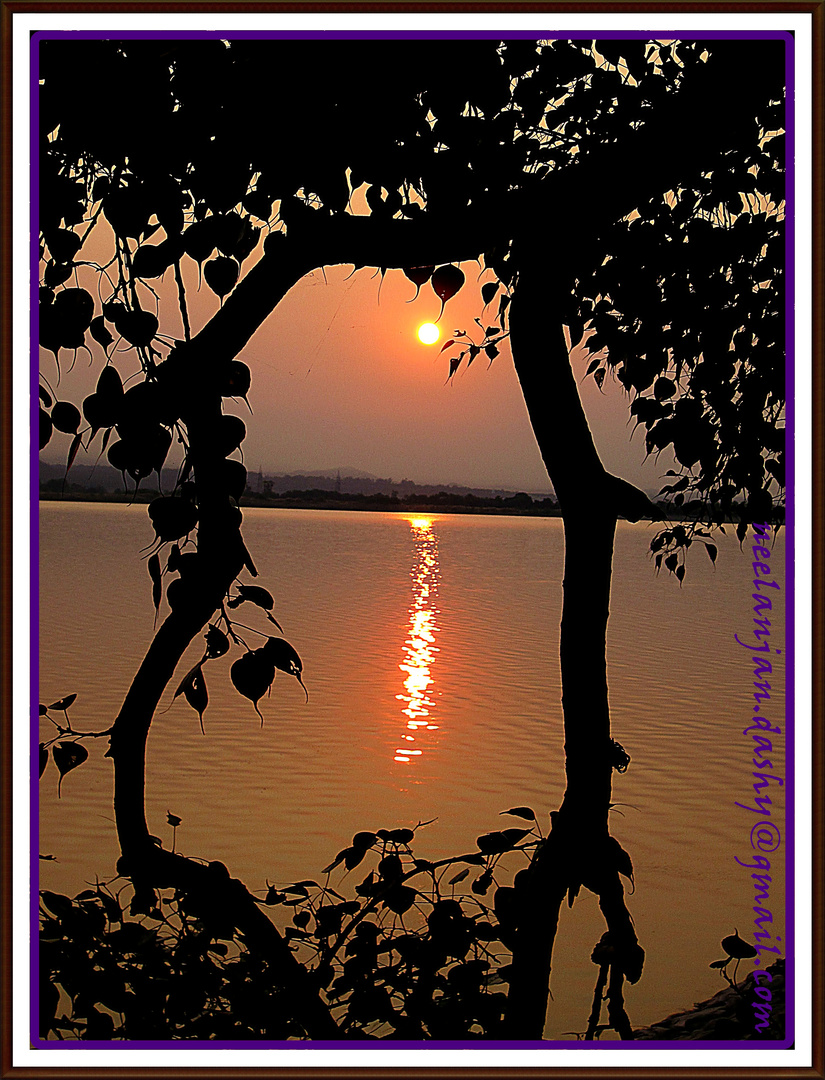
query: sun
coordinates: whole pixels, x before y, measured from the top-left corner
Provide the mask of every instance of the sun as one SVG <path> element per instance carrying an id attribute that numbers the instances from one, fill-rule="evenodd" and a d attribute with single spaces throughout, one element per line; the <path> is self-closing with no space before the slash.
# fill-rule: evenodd
<path id="1" fill-rule="evenodd" d="M 418 336 L 420 341 L 424 344 L 433 344 L 438 341 L 440 334 L 440 329 L 433 323 L 429 322 L 421 325 L 418 329 Z"/>

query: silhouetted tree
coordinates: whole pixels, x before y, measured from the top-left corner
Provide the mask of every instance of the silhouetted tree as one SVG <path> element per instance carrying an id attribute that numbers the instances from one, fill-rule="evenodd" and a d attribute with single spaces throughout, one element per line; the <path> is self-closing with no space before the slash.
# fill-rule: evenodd
<path id="1" fill-rule="evenodd" d="M 498 890 L 514 955 L 504 1033 L 516 1039 L 542 1037 L 558 909 L 584 886 L 597 894 L 608 928 L 611 1008 L 620 1017 L 622 980 L 637 981 L 643 962 L 619 876 L 633 874 L 630 858 L 608 831 L 612 771 L 628 761 L 611 736 L 604 654 L 616 518 L 662 517 L 645 494 L 604 469 L 581 404 L 568 348 L 590 330 L 590 370 L 600 387 L 610 371 L 632 397 L 630 412 L 645 427 L 648 453 L 672 449 L 680 469 L 665 494 L 699 496 L 702 518 L 660 530 L 651 545 L 658 562 L 682 579 L 686 550 L 697 539 L 715 560 L 712 531 L 740 498 L 746 500 L 742 522 L 766 519 L 784 482 L 782 411 L 784 400 L 783 200 L 784 46 L 781 41 L 567 41 L 387 42 L 113 41 L 42 42 L 40 115 L 41 345 L 54 353 L 95 345 L 106 364 L 81 416 L 43 390 L 42 441 L 56 428 L 75 434 L 69 461 L 100 434 L 111 462 L 138 481 L 163 465 L 174 434 L 186 453 L 176 493 L 150 504 L 150 517 L 169 561 L 149 563 L 159 608 L 163 575 L 177 573 L 166 588 L 169 607 L 109 734 L 122 869 L 139 887 L 208 887 L 245 936 L 274 950 L 302 1003 L 311 1038 L 338 1030 L 316 989 L 270 922 L 239 883 L 159 847 L 148 832 L 143 797 L 146 741 L 155 709 L 185 650 L 215 615 L 203 660 L 179 688 L 201 714 L 206 702 L 203 666 L 235 639 L 226 603 L 270 604 L 265 590 L 233 585 L 241 572 L 256 573 L 240 532 L 245 469 L 230 458 L 245 437 L 242 422 L 223 413 L 221 398 L 246 394 L 251 372 L 235 358 L 287 291 L 308 271 L 333 264 L 405 269 L 418 288 L 429 281 L 444 304 L 465 282 L 459 261 L 481 258 L 498 280 L 484 285 L 484 304 L 498 303 L 481 339 L 457 333 L 450 374 L 483 351 L 492 360 L 508 334 L 527 409 L 565 521 L 565 557 L 561 652 L 567 787 L 551 831 L 511 890 Z M 300 676 L 300 661 L 281 637 L 236 659 L 232 678 L 240 692 L 257 702 L 279 667 Z M 192 258 L 223 305 L 204 327 L 192 327 L 181 265 Z M 111 257 L 98 271 L 98 297 L 76 283 L 87 235 L 104 218 L 112 232 Z M 179 330 L 156 317 L 150 282 L 168 271 L 178 285 Z M 110 351 L 116 336 L 137 351 L 143 379 L 125 392 Z M 351 214 L 352 194 L 364 187 L 368 214 Z M 195 550 L 182 555 L 176 543 L 197 527 Z M 89 95 L 88 71 L 107 92 Z"/>

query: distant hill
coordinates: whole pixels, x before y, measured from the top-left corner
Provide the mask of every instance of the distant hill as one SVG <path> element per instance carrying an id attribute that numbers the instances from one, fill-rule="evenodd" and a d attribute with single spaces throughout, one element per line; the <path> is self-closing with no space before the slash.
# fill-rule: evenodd
<path id="1" fill-rule="evenodd" d="M 377 479 L 373 474 L 360 470 L 350 466 L 342 466 L 338 468 L 315 470 L 296 470 L 287 475 L 299 476 L 328 478 L 338 476 L 358 479 L 373 480 Z"/>
<path id="2" fill-rule="evenodd" d="M 420 484 L 408 479 L 381 478 L 357 469 L 341 469 L 328 471 L 297 471 L 293 473 L 272 475 L 249 470 L 248 487 L 253 493 L 281 495 L 287 492 L 311 489 L 362 495 L 397 495 L 400 499 L 412 494 L 433 495 L 444 493 L 457 496 L 473 495 L 482 498 L 508 497 L 517 493 L 510 489 L 499 488 L 489 489 L 452 484 Z M 74 464 L 68 475 L 67 488 L 86 490 L 90 492 L 107 493 L 123 492 L 124 486 L 122 474 L 106 463 L 94 466 Z M 65 477 L 65 466 L 40 461 L 40 487 L 50 491 L 60 491 Z M 165 468 L 162 473 L 162 489 L 166 492 L 173 490 L 178 471 Z M 145 491 L 157 490 L 157 475 L 153 475 L 142 482 L 141 487 Z M 534 498 L 543 499 L 548 493 L 529 492 Z M 130 478 L 129 491 L 134 486 Z"/>

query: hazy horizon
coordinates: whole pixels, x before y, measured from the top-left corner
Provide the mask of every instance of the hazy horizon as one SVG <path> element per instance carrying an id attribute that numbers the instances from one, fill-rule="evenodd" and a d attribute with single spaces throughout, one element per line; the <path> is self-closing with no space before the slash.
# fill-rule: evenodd
<path id="1" fill-rule="evenodd" d="M 238 414 L 245 422 L 244 462 L 250 472 L 317 472 L 344 463 L 378 477 L 408 478 L 420 483 L 542 492 L 552 490 L 532 429 L 506 340 L 492 364 L 480 357 L 470 369 L 463 366 L 453 380 L 447 381 L 450 354 L 440 350 L 457 328 L 472 333 L 477 316 L 488 317 L 496 302 L 485 312 L 479 291 L 483 272 L 472 262 L 463 264 L 468 283 L 446 307 L 439 325 L 442 339 L 434 345 L 421 345 L 415 332 L 421 323 L 437 319 L 440 303 L 427 285 L 412 304 L 415 288 L 401 271 L 389 271 L 382 277 L 367 268 L 356 273 L 341 265 L 311 272 L 292 288 L 238 356 L 251 369 L 250 411 L 242 400 L 224 399 L 224 410 Z M 643 438 L 630 439 L 629 403 L 621 387 L 608 377 L 602 393 L 592 379 L 584 379 L 586 350 L 574 350 L 574 369 L 595 441 L 606 469 L 647 490 L 658 490 L 673 458 L 646 461 Z M 61 352 L 61 379 L 58 385 L 53 357 L 46 353 L 42 364 L 56 397 L 78 403 L 93 390 L 103 362 L 102 350 L 93 343 L 94 361 L 79 352 L 73 367 L 69 351 Z M 185 275 L 191 276 L 193 326 L 204 325 L 218 307 L 218 299 L 205 287 L 197 292 L 197 266 L 184 264 Z M 65 464 L 71 437 L 55 432 L 44 460 Z M 165 318 L 163 333 L 182 337 L 176 304 L 172 296 L 160 305 Z M 98 435 L 90 454 L 78 453 L 77 464 L 94 464 L 101 446 Z M 173 280 L 155 283 L 160 296 L 175 288 Z M 117 358 L 129 375 L 129 354 Z"/>

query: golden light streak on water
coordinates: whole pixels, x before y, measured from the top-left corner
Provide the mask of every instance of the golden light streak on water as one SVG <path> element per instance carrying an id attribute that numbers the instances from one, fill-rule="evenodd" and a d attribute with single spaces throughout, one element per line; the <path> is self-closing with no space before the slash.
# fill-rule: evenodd
<path id="1" fill-rule="evenodd" d="M 431 518 L 416 517 L 409 520 L 415 545 L 415 559 L 411 570 L 412 598 L 409 610 L 409 635 L 403 646 L 403 661 L 398 668 L 407 675 L 404 681 L 404 692 L 396 695 L 397 700 L 405 703 L 402 713 L 406 718 L 405 730 L 399 740 L 403 745 L 396 747 L 394 761 L 407 764 L 425 752 L 415 745 L 421 732 L 428 730 L 438 730 L 438 725 L 432 721 L 435 708 L 433 667 L 438 649 L 435 643 L 439 630 L 437 600 L 438 580 L 440 572 L 437 539 Z"/>

